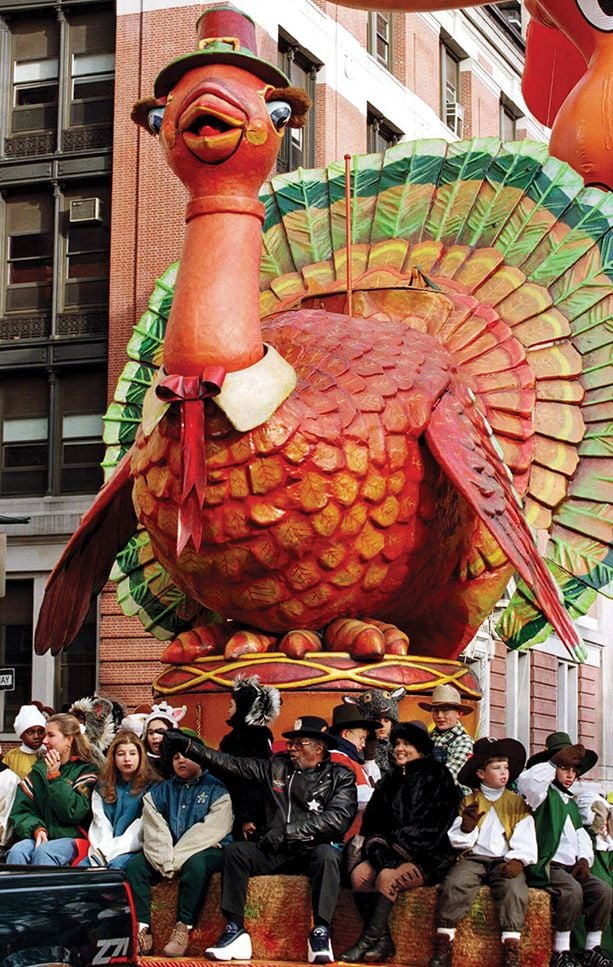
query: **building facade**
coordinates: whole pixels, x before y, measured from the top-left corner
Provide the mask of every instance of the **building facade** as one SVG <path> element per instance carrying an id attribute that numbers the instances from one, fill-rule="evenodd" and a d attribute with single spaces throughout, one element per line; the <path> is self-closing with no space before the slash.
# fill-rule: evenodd
<path id="1" fill-rule="evenodd" d="M 0 738 L 8 738 L 15 707 L 33 696 L 56 706 L 96 688 L 131 706 L 149 699 L 162 646 L 119 610 L 111 585 L 102 594 L 78 640 L 63 659 L 32 656 L 32 632 L 46 577 L 100 483 L 101 427 L 106 398 L 124 365 L 126 346 L 133 324 L 145 308 L 156 278 L 181 252 L 185 191 L 163 163 L 157 143 L 128 119 L 133 102 L 150 93 L 158 70 L 174 57 L 194 49 L 199 5 L 120 0 L 116 7 L 79 0 L 0 0 L 0 231 L 3 255 L 0 270 L 0 514 L 29 515 L 30 523 L 5 526 L 8 535 L 6 596 L 0 600 L 0 665 L 19 669 L 16 693 L 0 693 Z M 546 140 L 546 132 L 527 115 L 520 88 L 524 49 L 519 2 L 433 14 L 373 14 L 341 8 L 322 0 L 234 0 L 255 21 L 261 57 L 277 61 L 295 84 L 307 88 L 314 105 L 306 128 L 287 133 L 277 170 L 321 166 L 348 153 L 379 151 L 402 139 L 489 137 Z M 507 656 L 488 625 L 467 651 L 467 660 L 477 662 L 485 693 L 483 731 L 514 734 L 536 748 L 547 732 L 562 727 L 602 750 L 609 777 L 613 776 L 613 740 L 602 717 L 608 652 L 604 628 L 613 628 L 613 617 L 602 601 L 583 629 L 590 657 L 582 667 L 569 660 L 552 640 L 532 653 Z"/>

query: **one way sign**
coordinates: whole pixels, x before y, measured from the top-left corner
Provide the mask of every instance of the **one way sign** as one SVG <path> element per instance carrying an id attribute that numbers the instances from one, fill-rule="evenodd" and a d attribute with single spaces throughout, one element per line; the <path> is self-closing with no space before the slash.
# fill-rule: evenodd
<path id="1" fill-rule="evenodd" d="M 0 691 L 13 691 L 15 688 L 15 668 L 0 668 Z"/>

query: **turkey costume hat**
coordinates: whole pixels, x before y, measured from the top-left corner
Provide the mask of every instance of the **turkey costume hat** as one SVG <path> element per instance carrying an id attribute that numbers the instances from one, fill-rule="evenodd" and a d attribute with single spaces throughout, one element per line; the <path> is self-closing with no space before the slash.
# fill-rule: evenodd
<path id="1" fill-rule="evenodd" d="M 568 747 L 574 745 L 568 734 L 564 732 L 551 733 L 546 739 L 545 742 L 546 749 L 531 756 L 526 764 L 526 768 L 530 768 L 534 765 L 543 762 L 550 761 L 556 753 Z M 593 750 L 586 749 L 583 760 L 576 768 L 577 775 L 582 775 L 590 770 L 598 762 L 598 754 Z"/>

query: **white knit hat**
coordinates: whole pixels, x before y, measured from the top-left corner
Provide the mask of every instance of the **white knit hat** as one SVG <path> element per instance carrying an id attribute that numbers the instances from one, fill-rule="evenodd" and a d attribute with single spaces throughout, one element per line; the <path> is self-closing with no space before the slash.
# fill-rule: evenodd
<path id="1" fill-rule="evenodd" d="M 15 733 L 19 738 L 28 729 L 34 727 L 41 727 L 45 728 L 47 721 L 36 705 L 23 705 L 20 709 L 13 723 Z"/>

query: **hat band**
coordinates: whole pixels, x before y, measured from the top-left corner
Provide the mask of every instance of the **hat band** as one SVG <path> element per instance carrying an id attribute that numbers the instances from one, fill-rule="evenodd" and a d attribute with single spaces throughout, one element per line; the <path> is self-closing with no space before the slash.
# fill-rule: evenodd
<path id="1" fill-rule="evenodd" d="M 202 51 L 213 45 L 220 44 L 224 44 L 230 46 L 234 52 L 241 52 L 241 46 L 240 39 L 236 37 L 207 37 L 201 39 L 198 44 L 198 49 Z"/>

